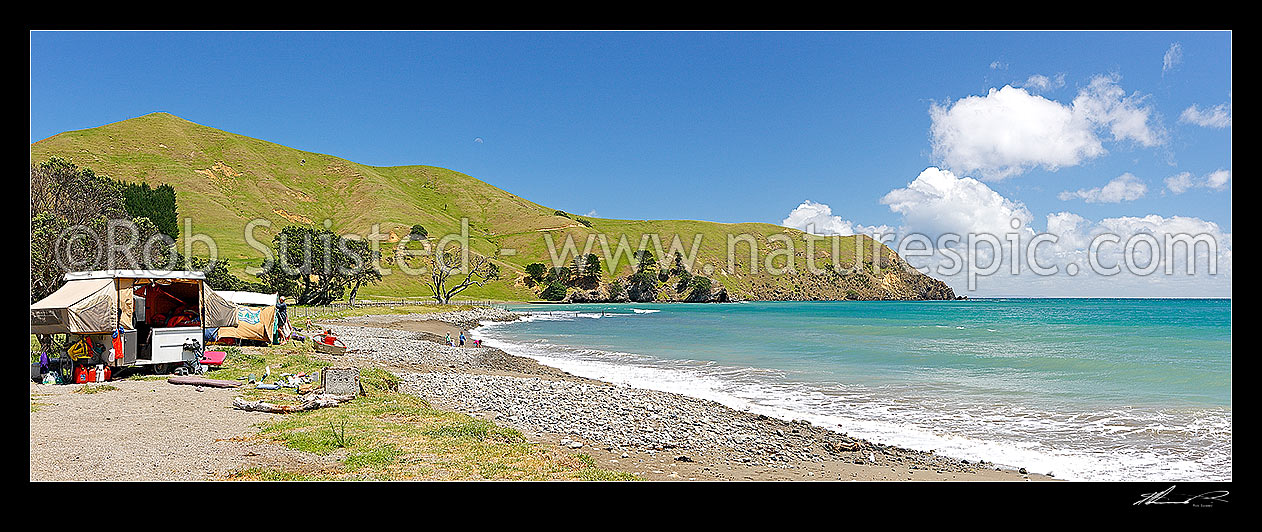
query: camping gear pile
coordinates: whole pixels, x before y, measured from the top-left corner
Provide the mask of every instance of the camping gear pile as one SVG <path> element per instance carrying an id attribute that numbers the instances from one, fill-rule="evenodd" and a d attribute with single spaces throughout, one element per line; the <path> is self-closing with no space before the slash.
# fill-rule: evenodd
<path id="1" fill-rule="evenodd" d="M 237 378 L 237 380 L 245 380 L 249 384 L 255 384 L 254 389 L 271 390 L 278 390 L 284 388 L 292 388 L 299 393 L 306 393 L 315 388 L 315 375 L 302 372 L 296 374 L 284 373 L 280 375 L 280 379 L 273 383 L 267 383 L 266 381 L 271 375 L 271 370 L 270 365 L 265 367 L 264 375 L 260 378 L 256 378 L 255 374 L 250 374 Z"/>

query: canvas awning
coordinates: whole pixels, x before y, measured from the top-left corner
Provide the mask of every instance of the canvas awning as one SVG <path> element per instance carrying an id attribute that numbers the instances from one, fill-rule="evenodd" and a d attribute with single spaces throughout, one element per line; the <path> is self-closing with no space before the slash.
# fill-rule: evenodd
<path id="1" fill-rule="evenodd" d="M 111 278 L 89 279 L 67 281 L 63 286 L 49 296 L 31 305 L 31 333 L 36 334 L 61 334 L 68 333 L 83 334 L 113 332 L 118 321 L 117 295 L 115 291 L 115 280 Z"/>
<path id="2" fill-rule="evenodd" d="M 195 284 L 200 287 L 199 300 L 203 325 L 208 328 L 237 326 L 237 306 L 222 297 L 197 277 L 205 277 L 201 272 L 177 272 L 160 277 L 118 277 L 122 275 L 140 275 L 144 271 L 127 271 L 77 272 L 66 275 L 67 282 L 51 295 L 31 305 L 31 334 L 88 334 L 111 333 L 118 327 L 132 329 L 133 304 L 132 298 L 137 282 L 161 280 L 155 282 L 182 285 Z"/>
<path id="3" fill-rule="evenodd" d="M 203 292 L 202 297 L 203 325 L 208 328 L 223 327 L 235 327 L 238 323 L 237 306 L 222 297 L 207 285 L 203 284 L 202 288 Z"/>

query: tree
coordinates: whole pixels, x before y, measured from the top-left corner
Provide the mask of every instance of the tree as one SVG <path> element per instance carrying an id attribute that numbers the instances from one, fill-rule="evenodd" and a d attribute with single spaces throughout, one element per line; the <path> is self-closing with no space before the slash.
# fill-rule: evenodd
<path id="1" fill-rule="evenodd" d="M 155 225 L 159 231 L 174 240 L 179 237 L 179 227 L 175 188 L 168 184 L 163 184 L 151 189 L 147 183 L 121 183 L 125 209 L 132 218 L 148 217 Z"/>
<path id="2" fill-rule="evenodd" d="M 646 249 L 641 249 L 634 253 L 634 256 L 637 262 L 637 272 L 644 272 L 657 269 L 657 261 L 650 251 Z"/>
<path id="3" fill-rule="evenodd" d="M 416 224 L 411 227 L 410 234 L 415 238 L 423 239 L 428 237 L 428 232 L 421 224 Z"/>
<path id="4" fill-rule="evenodd" d="M 448 304 L 452 297 L 472 286 L 483 287 L 487 281 L 499 278 L 499 267 L 487 257 L 479 255 L 471 259 L 467 266 L 461 263 L 461 254 L 453 249 L 449 248 L 444 250 L 438 250 L 424 259 L 429 271 L 429 278 L 422 278 L 422 282 L 433 294 L 433 298 L 440 303 Z M 455 282 L 462 275 L 463 279 Z"/>
<path id="5" fill-rule="evenodd" d="M 566 292 L 566 286 L 554 281 L 548 284 L 541 293 L 539 296 L 545 300 L 554 301 L 558 301 L 564 299 Z"/>
<path id="6" fill-rule="evenodd" d="M 326 305 L 342 297 L 346 290 L 350 288 L 352 301 L 360 285 L 378 282 L 382 277 L 376 267 L 380 258 L 364 241 L 345 238 L 329 230 L 312 226 L 291 225 L 283 228 L 273 239 L 273 259 L 264 262 L 260 277 L 271 290 L 284 295 L 296 297 L 298 304 Z"/>
<path id="7" fill-rule="evenodd" d="M 354 305 L 357 293 L 362 284 L 374 284 L 382 279 L 381 272 L 374 266 L 380 263 L 380 253 L 372 249 L 368 242 L 364 240 L 341 238 L 341 258 L 345 268 L 344 273 L 351 288 L 348 300 L 349 304 Z"/>
<path id="8" fill-rule="evenodd" d="M 570 280 L 572 272 L 571 272 L 570 268 L 564 267 L 555 267 L 550 270 L 547 280 L 553 282 L 557 282 L 563 284 L 568 284 Z"/>
<path id="9" fill-rule="evenodd" d="M 160 235 L 154 223 L 146 217 L 131 217 L 126 210 L 121 186 L 104 175 L 97 175 L 89 168 L 80 168 L 64 158 L 54 157 L 30 168 L 30 277 L 32 303 L 56 291 L 63 283 L 63 275 L 69 271 L 92 270 L 116 268 L 159 268 L 171 262 L 172 239 Z M 116 242 L 107 241 L 113 235 Z"/>
<path id="10" fill-rule="evenodd" d="M 599 257 L 594 254 L 588 254 L 586 257 L 585 264 L 583 268 L 584 276 L 588 279 L 592 281 L 598 280 L 601 275 L 601 263 Z"/>
<path id="11" fill-rule="evenodd" d="M 535 281 L 543 281 L 547 271 L 547 267 L 541 263 L 530 263 L 525 269 L 528 276 Z"/>
<path id="12" fill-rule="evenodd" d="M 615 279 L 609 284 L 609 300 L 618 300 L 625 296 L 626 296 L 626 289 L 621 280 Z"/>

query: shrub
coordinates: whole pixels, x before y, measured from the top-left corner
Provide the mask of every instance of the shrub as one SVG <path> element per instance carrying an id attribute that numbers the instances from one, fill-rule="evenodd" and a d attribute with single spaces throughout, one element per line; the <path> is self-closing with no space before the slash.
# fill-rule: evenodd
<path id="1" fill-rule="evenodd" d="M 531 263 L 525 268 L 526 273 L 533 279 L 537 281 L 542 281 L 547 271 L 547 267 L 541 263 Z"/>
<path id="2" fill-rule="evenodd" d="M 571 277 L 572 271 L 567 267 L 555 267 L 550 270 L 548 277 L 548 281 L 564 284 L 568 283 Z"/>
<path id="3" fill-rule="evenodd" d="M 545 300 L 554 301 L 558 301 L 564 299 L 566 292 L 565 286 L 557 282 L 550 282 L 539 295 Z"/>
<path id="4" fill-rule="evenodd" d="M 429 235 L 427 231 L 421 224 L 413 225 L 410 231 L 410 234 L 420 238 L 425 238 Z"/>
<path id="5" fill-rule="evenodd" d="M 676 291 L 681 292 L 687 290 L 691 282 L 693 277 L 689 271 L 683 270 L 679 275 L 679 279 L 676 285 Z"/>
<path id="6" fill-rule="evenodd" d="M 712 286 L 712 282 L 709 278 L 702 276 L 693 276 L 690 284 L 691 290 L 687 297 L 687 301 L 702 302 L 709 301 L 711 296 Z"/>

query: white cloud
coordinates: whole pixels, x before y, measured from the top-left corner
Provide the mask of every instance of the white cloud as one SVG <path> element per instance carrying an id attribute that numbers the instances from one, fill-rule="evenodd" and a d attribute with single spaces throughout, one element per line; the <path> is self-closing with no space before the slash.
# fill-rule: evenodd
<path id="1" fill-rule="evenodd" d="M 1135 93 L 1129 95 L 1117 84 L 1118 78 L 1114 76 L 1095 76 L 1087 87 L 1081 90 L 1073 102 L 1075 113 L 1080 113 L 1090 121 L 1101 126 L 1107 126 L 1115 140 L 1121 141 L 1129 139 L 1148 147 L 1164 144 L 1165 131 L 1151 121 L 1153 112 L 1151 107 L 1145 105 L 1146 96 Z"/>
<path id="2" fill-rule="evenodd" d="M 1005 198 L 981 182 L 930 166 L 905 187 L 893 190 L 880 201 L 902 217 L 899 238 L 889 244 L 897 251 L 912 233 L 924 234 L 933 240 L 928 253 L 904 254 L 909 264 L 950 285 L 958 294 L 973 296 L 1125 297 L 1219 297 L 1231 295 L 1231 235 L 1212 222 L 1190 217 L 1149 215 L 1141 217 L 1116 217 L 1092 221 L 1070 211 L 1047 214 L 1045 234 L 1055 238 L 1030 249 L 1036 230 L 1032 227 L 1033 217 L 1022 203 Z M 800 228 L 813 221 L 817 234 L 859 232 L 858 225 L 835 216 L 827 205 L 805 201 L 791 212 L 782 225 Z M 1124 254 L 1128 240 L 1146 233 L 1162 244 L 1155 271 L 1146 275 L 1130 269 Z M 1000 240 L 999 250 L 978 244 L 976 258 L 970 258 L 965 243 L 943 243 L 934 236 L 946 233 L 964 236 L 970 233 L 992 234 Z M 1165 253 L 1168 235 L 1209 235 L 1215 247 L 1211 250 L 1202 244 L 1192 248 L 1195 267 L 1190 269 L 1185 248 L 1175 248 L 1173 255 Z M 1096 256 L 1101 266 L 1123 265 L 1120 274 L 1103 275 L 1093 269 L 1089 257 L 1093 239 L 1116 234 L 1118 240 L 1098 247 Z M 1149 249 L 1142 243 L 1133 246 L 1132 263 L 1141 270 L 1150 263 Z M 1056 273 L 1041 275 L 1028 261 L 1033 254 L 1039 269 L 1053 267 Z M 970 290 L 969 262 L 975 261 L 974 290 Z M 997 264 L 990 274 L 976 274 L 977 270 Z M 1012 230 L 1009 222 L 1016 217 L 1020 229 Z M 907 249 L 925 250 L 922 244 L 914 244 Z M 1173 274 L 1165 274 L 1167 261 L 1172 265 Z M 1217 272 L 1211 275 L 1208 266 L 1212 260 Z M 1013 274 L 1013 258 L 1018 265 Z M 1011 238 L 1018 238 L 1014 248 Z"/>
<path id="3" fill-rule="evenodd" d="M 1008 68 L 1008 64 L 1000 62 L 999 60 L 995 60 L 988 66 L 993 70 L 1005 70 Z"/>
<path id="4" fill-rule="evenodd" d="M 930 166 L 904 188 L 892 190 L 879 201 L 903 216 L 903 222 L 900 230 L 903 234 L 920 233 L 934 238 L 945 233 L 964 235 L 971 233 L 1006 234 L 1027 225 L 1034 218 L 1022 203 L 1009 200 L 979 181 L 970 177 L 958 178 L 951 172 Z M 1012 228 L 1014 218 L 1018 225 Z"/>
<path id="5" fill-rule="evenodd" d="M 1119 203 L 1123 201 L 1133 201 L 1144 196 L 1147 191 L 1147 186 L 1135 176 L 1129 173 L 1124 174 L 1108 182 L 1105 186 L 1088 189 L 1081 189 L 1075 192 L 1065 191 L 1059 194 L 1058 198 L 1065 201 L 1073 199 L 1081 199 L 1089 203 Z"/>
<path id="6" fill-rule="evenodd" d="M 833 215 L 830 205 L 814 202 L 808 199 L 789 213 L 788 217 L 781 222 L 782 226 L 798 229 L 815 235 L 835 235 L 848 236 L 858 234 L 871 235 L 875 233 L 886 234 L 893 234 L 893 228 L 885 225 L 871 226 L 866 226 L 845 220 L 838 216 Z"/>
<path id="7" fill-rule="evenodd" d="M 948 105 L 931 104 L 931 141 L 934 157 L 954 172 L 967 173 L 978 172 L 983 179 L 999 180 L 1039 167 L 1054 171 L 1064 166 L 1073 166 L 1107 153 L 1096 130 L 1108 130 L 1115 141 L 1131 140 L 1147 147 L 1165 143 L 1165 132 L 1156 122 L 1146 96 L 1125 93 L 1114 77 L 1096 76 L 1087 87 L 1081 89 L 1070 106 L 1009 86 L 991 90 L 984 96 L 968 96 Z"/>
<path id="8" fill-rule="evenodd" d="M 1053 171 L 1062 166 L 1073 166 L 1106 153 L 1088 121 L 1074 113 L 1072 108 L 1010 86 L 999 89 L 991 89 L 986 96 L 971 96 L 960 99 L 949 106 L 931 105 L 931 141 L 934 155 L 949 168 L 962 172 L 980 171 L 984 177 L 996 180 L 1018 174 L 1038 165 Z"/>
<path id="9" fill-rule="evenodd" d="M 596 209 L 592 209 L 592 210 L 586 213 L 585 216 L 593 217 L 597 217 L 598 215 Z"/>
<path id="10" fill-rule="evenodd" d="M 1182 112 L 1179 119 L 1180 123 L 1188 123 L 1204 127 L 1221 129 L 1231 126 L 1231 118 L 1232 111 L 1230 103 L 1224 103 L 1208 109 L 1202 110 L 1195 104 L 1189 107 Z"/>
<path id="11" fill-rule="evenodd" d="M 1172 70 L 1182 62 L 1182 58 L 1183 56 L 1181 43 L 1176 42 L 1172 44 L 1165 53 L 1163 57 L 1163 65 L 1162 69 L 1163 75 Z"/>
<path id="12" fill-rule="evenodd" d="M 1193 188 L 1209 188 L 1218 191 L 1224 190 L 1231 178 L 1231 170 L 1219 169 L 1204 176 L 1198 179 L 1193 177 L 1191 173 L 1185 172 L 1166 178 L 1164 182 L 1167 190 L 1176 195 L 1181 194 Z"/>
<path id="13" fill-rule="evenodd" d="M 1195 186 L 1192 179 L 1192 174 L 1189 172 L 1182 172 L 1182 173 L 1169 177 L 1164 180 L 1167 189 L 1174 194 L 1181 194 L 1187 190 Z"/>
<path id="14" fill-rule="evenodd" d="M 1223 190 L 1231 176 L 1230 171 L 1221 169 L 1219 169 L 1206 176 L 1206 186 L 1207 186 L 1216 190 Z"/>
<path id="15" fill-rule="evenodd" d="M 1033 89 L 1042 92 L 1062 87 L 1065 85 L 1065 73 L 1059 73 L 1054 79 L 1044 75 L 1038 74 L 1031 75 L 1024 84 L 1023 87 Z"/>

